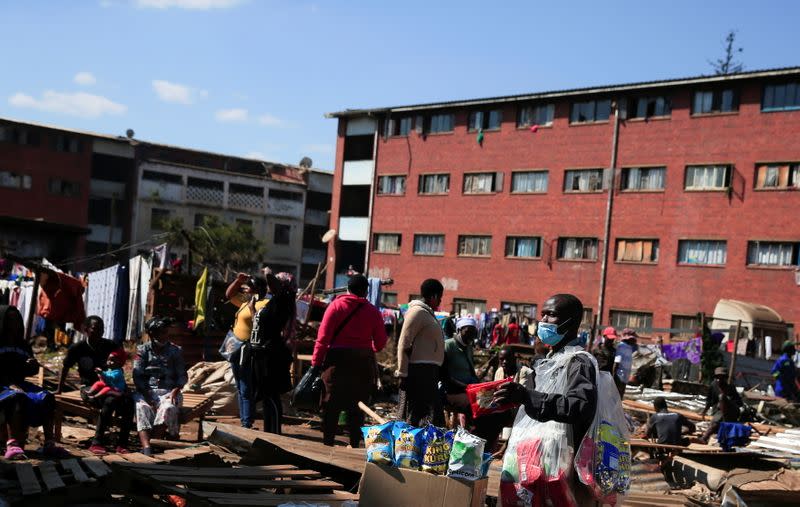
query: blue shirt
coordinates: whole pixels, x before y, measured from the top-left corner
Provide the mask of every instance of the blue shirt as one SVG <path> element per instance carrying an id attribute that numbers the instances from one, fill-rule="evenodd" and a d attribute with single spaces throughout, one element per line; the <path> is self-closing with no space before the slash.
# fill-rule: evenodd
<path id="1" fill-rule="evenodd" d="M 784 353 L 777 359 L 772 368 L 771 373 L 776 380 L 774 389 L 776 396 L 793 399 L 797 391 L 795 383 L 797 372 L 793 359 Z"/>
<path id="2" fill-rule="evenodd" d="M 617 372 L 617 376 L 622 382 L 627 384 L 629 380 L 632 368 L 632 359 L 634 348 L 630 345 L 624 342 L 620 342 L 616 347 L 616 352 L 615 363 L 618 363 Z"/>
<path id="3" fill-rule="evenodd" d="M 120 368 L 115 369 L 109 369 L 102 372 L 101 375 L 104 381 L 108 386 L 112 387 L 118 391 L 123 392 L 126 390 L 126 383 L 123 370 Z"/>

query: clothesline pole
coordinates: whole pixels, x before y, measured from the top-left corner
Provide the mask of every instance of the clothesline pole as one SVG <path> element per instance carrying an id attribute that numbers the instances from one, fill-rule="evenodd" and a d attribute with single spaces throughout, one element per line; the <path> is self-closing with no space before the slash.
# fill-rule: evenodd
<path id="1" fill-rule="evenodd" d="M 30 339 L 33 334 L 33 318 L 36 313 L 38 306 L 38 298 L 39 282 L 40 272 L 38 268 L 34 272 L 34 282 L 32 295 L 32 299 L 29 305 L 28 313 L 25 317 L 27 322 L 26 331 L 26 339 Z"/>
<path id="2" fill-rule="evenodd" d="M 734 346 L 731 354 L 731 358 L 728 376 L 728 383 L 732 385 L 735 370 L 737 353 L 739 337 L 741 328 L 742 321 L 738 319 L 735 334 L 733 340 Z"/>

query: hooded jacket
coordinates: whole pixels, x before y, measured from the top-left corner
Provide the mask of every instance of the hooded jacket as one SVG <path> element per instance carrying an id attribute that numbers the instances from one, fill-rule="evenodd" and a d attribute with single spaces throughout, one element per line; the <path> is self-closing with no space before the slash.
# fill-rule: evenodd
<path id="1" fill-rule="evenodd" d="M 437 320 L 432 309 L 422 301 L 416 300 L 409 303 L 409 308 L 405 315 L 398 345 L 398 376 L 403 377 L 407 376 L 409 364 L 434 364 L 441 367 L 444 359 L 444 337 L 442 329 Z"/>

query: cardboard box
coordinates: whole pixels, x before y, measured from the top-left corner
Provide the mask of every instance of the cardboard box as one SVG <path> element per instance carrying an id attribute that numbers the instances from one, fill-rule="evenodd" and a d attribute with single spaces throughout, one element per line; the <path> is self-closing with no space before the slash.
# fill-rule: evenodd
<path id="1" fill-rule="evenodd" d="M 381 466 L 367 462 L 359 487 L 359 506 L 364 507 L 417 507 L 421 506 L 440 507 L 484 507 L 487 492 L 488 478 L 472 482 L 435 475 L 425 472 Z"/>

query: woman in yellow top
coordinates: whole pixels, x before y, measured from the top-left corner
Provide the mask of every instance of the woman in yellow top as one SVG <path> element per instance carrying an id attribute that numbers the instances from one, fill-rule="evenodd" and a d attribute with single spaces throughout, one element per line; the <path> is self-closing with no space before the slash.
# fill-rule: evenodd
<path id="1" fill-rule="evenodd" d="M 265 307 L 269 301 L 265 297 L 267 293 L 267 281 L 262 277 L 252 277 L 244 273 L 239 273 L 236 278 L 229 286 L 226 291 L 226 296 L 231 304 L 239 306 L 232 328 L 227 334 L 220 351 L 230 362 L 237 389 L 241 425 L 246 428 L 252 427 L 253 417 L 252 388 L 250 384 L 250 375 L 248 363 L 241 360 L 241 349 L 243 344 L 250 339 L 253 325 L 253 318 L 257 311 Z"/>

